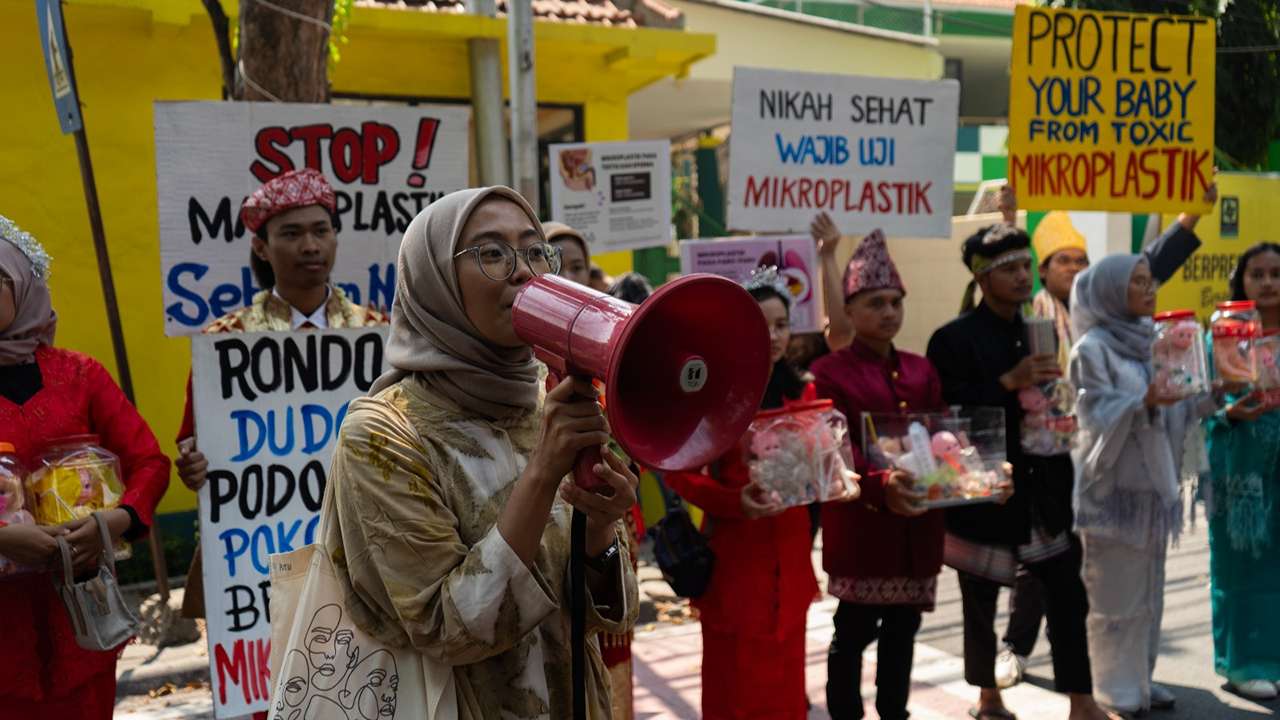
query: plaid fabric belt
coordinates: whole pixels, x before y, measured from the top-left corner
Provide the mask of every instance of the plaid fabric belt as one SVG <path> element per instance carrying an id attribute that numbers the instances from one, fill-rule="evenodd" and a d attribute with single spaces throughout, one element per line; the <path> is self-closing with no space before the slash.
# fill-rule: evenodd
<path id="1" fill-rule="evenodd" d="M 1069 536 L 1066 532 L 1050 535 L 1040 528 L 1033 525 L 1029 542 L 1018 546 L 990 545 L 964 539 L 950 533 L 946 534 L 944 548 L 944 563 L 949 567 L 1007 586 L 1013 586 L 1019 564 L 1033 564 L 1047 560 L 1067 552 L 1070 548 Z"/>

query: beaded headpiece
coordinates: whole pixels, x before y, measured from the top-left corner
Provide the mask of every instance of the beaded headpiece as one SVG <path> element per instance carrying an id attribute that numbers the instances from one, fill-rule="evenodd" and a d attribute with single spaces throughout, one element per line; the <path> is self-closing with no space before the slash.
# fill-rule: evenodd
<path id="1" fill-rule="evenodd" d="M 0 215 L 0 239 L 7 241 L 20 250 L 28 259 L 31 264 L 33 273 L 37 278 L 47 281 L 50 272 L 51 258 L 39 241 L 5 216 Z"/>

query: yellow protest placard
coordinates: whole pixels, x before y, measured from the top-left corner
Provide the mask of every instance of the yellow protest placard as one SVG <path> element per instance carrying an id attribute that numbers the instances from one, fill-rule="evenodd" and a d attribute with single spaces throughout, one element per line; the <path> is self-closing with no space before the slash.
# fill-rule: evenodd
<path id="1" fill-rule="evenodd" d="M 1010 94 L 1009 175 L 1022 207 L 1033 210 L 1098 210 L 1136 212 L 1208 211 L 1202 195 L 1213 177 L 1214 105 L 1216 31 L 1213 19 L 1189 16 L 1121 13 L 1018 6 L 1015 13 Z"/>
<path id="2" fill-rule="evenodd" d="M 1202 321 L 1207 321 L 1214 310 L 1216 303 L 1230 299 L 1229 279 L 1239 256 L 1256 243 L 1280 241 L 1280 204 L 1275 201 L 1280 195 L 1280 174 L 1220 173 L 1217 178 L 1221 198 L 1212 213 L 1202 216 L 1195 230 L 1203 245 L 1158 292 L 1158 310 L 1190 309 L 1195 311 Z M 1162 228 L 1173 222 L 1177 216 L 1170 215 L 1163 218 Z"/>

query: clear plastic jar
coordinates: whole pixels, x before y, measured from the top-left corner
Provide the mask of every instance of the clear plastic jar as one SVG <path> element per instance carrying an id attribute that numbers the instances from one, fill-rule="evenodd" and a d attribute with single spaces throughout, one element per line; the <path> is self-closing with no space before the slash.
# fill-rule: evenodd
<path id="1" fill-rule="evenodd" d="M 1213 340 L 1214 365 L 1219 377 L 1228 382 L 1252 384 L 1258 380 L 1258 369 L 1254 349 L 1255 342 L 1262 336 L 1261 317 L 1253 301 L 1234 301 L 1219 304 L 1211 319 L 1211 332 Z"/>
<path id="2" fill-rule="evenodd" d="M 1266 403 L 1269 408 L 1275 408 L 1280 407 L 1280 330 L 1266 330 L 1261 337 L 1255 344 L 1255 354 L 1258 370 L 1258 379 L 1256 385 L 1258 391 L 1264 394 Z"/>
<path id="3" fill-rule="evenodd" d="M 1156 381 L 1161 384 L 1166 394 L 1175 397 L 1184 398 L 1208 391 L 1210 384 L 1203 330 L 1193 310 L 1176 310 L 1157 314 L 1155 318 L 1155 338 L 1152 351 L 1152 355 Z"/>
<path id="4" fill-rule="evenodd" d="M 27 492 L 32 501 L 35 520 L 42 525 L 56 525 L 87 517 L 95 512 L 118 507 L 124 491 L 120 462 L 118 457 L 101 446 L 97 435 L 78 435 L 53 440 L 39 457 L 38 465 L 31 473 L 27 481 Z M 116 549 L 116 559 L 124 559 L 130 556 L 128 543 L 120 542 Z"/>
<path id="5" fill-rule="evenodd" d="M 1077 427 L 1075 408 L 1076 393 L 1071 383 L 1062 377 L 1041 384 L 1022 389 L 1017 396 L 1023 413 L 1020 433 L 1023 452 L 1030 455 L 1050 457 L 1069 453 Z M 1033 355 L 1057 355 L 1057 337 L 1053 321 L 1041 318 L 1023 318 L 1029 352 Z"/>
<path id="6" fill-rule="evenodd" d="M 822 400 L 765 412 L 758 415 L 749 428 L 743 442 L 751 479 L 760 485 L 785 507 L 820 502 L 851 499 L 860 491 L 855 482 L 847 421 L 830 400 Z"/>
<path id="7" fill-rule="evenodd" d="M 0 524 L 6 525 L 27 524 L 34 524 L 34 518 L 26 508 L 24 484 L 26 477 L 26 470 L 16 453 L 15 447 L 11 443 L 0 442 Z M 0 555 L 0 576 L 8 575 L 23 571 L 24 567 Z"/>

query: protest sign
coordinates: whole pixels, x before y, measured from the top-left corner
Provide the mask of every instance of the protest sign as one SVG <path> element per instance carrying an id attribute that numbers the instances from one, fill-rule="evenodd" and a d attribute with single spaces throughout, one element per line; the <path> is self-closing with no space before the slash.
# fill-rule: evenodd
<path id="1" fill-rule="evenodd" d="M 728 224 L 732 229 L 765 232 L 806 232 L 816 213 L 829 212 L 844 233 L 864 234 L 878 227 L 890 234 L 946 238 L 950 233 L 959 88 L 953 80 L 935 82 L 770 70 L 737 67 L 734 72 L 728 213 Z"/>
<path id="2" fill-rule="evenodd" d="M 1202 195 L 1213 177 L 1215 57 L 1216 37 L 1213 19 L 1178 15 L 1153 15 L 1040 8 L 1020 4 L 1015 12 L 1010 95 L 1009 175 L 1022 207 L 1032 210 L 1074 209 L 1137 212 L 1208 211 Z"/>
<path id="3" fill-rule="evenodd" d="M 796 333 L 817 332 L 823 330 L 821 298 L 821 271 L 813 239 L 808 236 L 755 236 L 749 237 L 689 240 L 680 242 L 681 273 L 685 274 L 694 273 L 709 273 L 728 278 L 739 283 L 744 283 L 755 269 L 765 266 L 776 266 L 791 303 L 790 315 L 792 331 Z"/>
<path id="4" fill-rule="evenodd" d="M 1276 228 L 1280 227 L 1280 204 L 1275 201 L 1280 195 L 1280 173 L 1261 174 L 1224 172 L 1217 175 L 1220 199 L 1213 211 L 1200 219 L 1195 231 L 1203 244 L 1158 291 L 1158 310 L 1192 309 L 1202 321 L 1208 321 L 1217 303 L 1231 300 L 1230 277 L 1241 254 L 1260 241 L 1276 242 Z M 1176 216 L 1170 215 L 1163 218 L 1161 231 L 1176 221 Z"/>
<path id="5" fill-rule="evenodd" d="M 441 196 L 468 186 L 468 131 L 470 110 L 464 106 L 367 107 L 363 106 L 205 102 L 155 103 L 154 107 L 159 224 L 166 335 L 193 335 L 219 316 L 250 304 L 258 288 L 249 267 L 252 233 L 247 232 L 238 215 L 243 200 L 265 182 L 289 170 L 310 167 L 321 171 L 335 188 L 339 224 L 337 257 L 331 278 L 354 302 L 389 310 L 395 285 L 395 263 L 402 234 L 416 214 Z"/>
<path id="6" fill-rule="evenodd" d="M 665 141 L 557 144 L 549 147 L 551 202 L 551 218 L 582 232 L 595 254 L 668 245 L 672 238 L 670 142 Z"/>
<path id="7" fill-rule="evenodd" d="M 229 718 L 267 709 L 273 684 L 269 676 L 271 624 L 268 607 L 270 588 L 268 555 L 294 550 L 315 541 L 331 455 L 350 400 L 365 394 L 382 371 L 386 328 L 297 333 L 214 334 L 192 337 L 194 406 L 198 447 L 209 462 L 208 481 L 199 493 L 199 520 L 212 692 L 216 718 Z"/>

